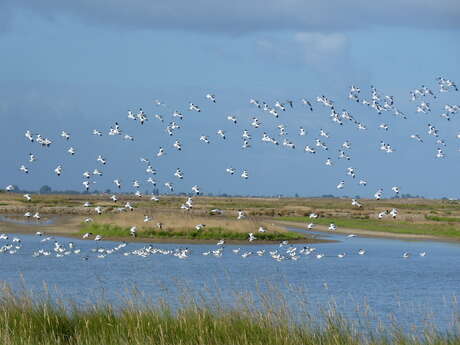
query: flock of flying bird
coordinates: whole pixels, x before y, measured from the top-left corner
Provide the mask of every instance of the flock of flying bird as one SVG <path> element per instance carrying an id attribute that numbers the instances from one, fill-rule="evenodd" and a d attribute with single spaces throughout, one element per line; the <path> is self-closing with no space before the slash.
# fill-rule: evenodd
<path id="1" fill-rule="evenodd" d="M 243 129 L 240 136 L 242 141 L 241 149 L 246 150 L 252 148 L 256 131 L 264 144 L 296 149 L 298 145 L 288 137 L 287 126 L 281 123 L 277 124 L 275 130 L 279 135 L 270 135 L 271 129 L 263 127 L 264 115 L 278 121 L 281 115 L 297 106 L 294 101 L 288 100 L 284 102 L 276 101 L 272 104 L 254 99 L 248 101 L 259 114 L 251 118 L 248 124 L 252 129 L 253 134 L 247 129 Z M 164 129 L 168 137 L 172 137 L 173 141 L 172 146 L 164 145 L 160 146 L 152 159 L 144 157 L 139 158 L 146 175 L 145 182 L 152 187 L 164 186 L 168 192 L 174 192 L 175 186 L 173 179 L 180 181 L 184 179 L 184 169 L 178 168 L 171 175 L 171 179 L 161 183 L 156 180 L 157 166 L 163 157 L 171 150 L 179 152 L 184 149 L 183 141 L 179 137 L 182 120 L 194 113 L 202 113 L 202 107 L 190 101 L 187 115 L 177 110 L 172 112 L 172 117 Z M 372 85 L 369 99 L 364 97 L 359 87 L 351 86 L 348 92 L 349 101 L 372 110 L 382 120 L 377 128 L 385 132 L 390 131 L 390 125 L 383 120 L 385 114 L 392 114 L 399 119 L 405 119 L 409 117 L 397 107 L 393 96 L 384 95 Z M 314 112 L 317 106 L 329 110 L 329 120 L 340 128 L 353 125 L 358 131 L 367 131 L 368 125 L 346 110 L 338 111 L 336 103 L 322 94 L 314 100 L 301 99 L 302 112 Z M 432 103 L 439 100 L 442 93 L 459 92 L 455 82 L 446 78 L 437 77 L 438 90 L 435 91 L 424 85 L 409 92 L 410 100 L 415 103 L 415 114 L 432 114 Z M 314 142 L 303 147 L 304 153 L 313 155 L 319 152 L 325 152 L 328 156 L 324 162 L 324 166 L 333 167 L 336 163 L 336 159 L 351 162 L 352 140 L 345 140 L 338 149 L 337 158 L 332 158 L 332 149 L 327 142 L 333 134 L 320 128 Z M 96 179 L 106 174 L 106 168 L 111 165 L 102 153 L 95 156 L 97 166 L 93 169 L 81 171 L 81 175 L 83 190 L 90 191 Z M 110 126 L 107 131 L 94 129 L 91 134 L 96 137 L 108 136 L 117 137 L 129 142 L 135 141 L 134 136 L 126 133 L 118 120 Z M 427 125 L 427 135 L 434 138 L 436 144 L 434 156 L 440 159 L 447 157 L 444 151 L 446 140 L 440 137 L 440 130 L 435 127 L 433 118 Z M 204 145 L 209 145 L 215 140 L 226 141 L 233 133 L 233 129 L 215 128 L 216 138 L 208 134 L 199 134 L 196 139 Z M 45 148 L 54 145 L 55 140 L 28 129 L 24 136 L 31 144 Z M 348 166 L 345 172 L 346 177 L 337 182 L 336 189 L 341 190 L 347 185 L 346 179 L 350 179 L 365 187 L 368 183 L 364 177 L 357 178 L 358 174 L 356 167 Z M 276 259 L 291 258 L 295 260 L 299 253 L 308 255 L 314 252 L 311 248 L 304 248 L 299 251 L 290 246 L 284 256 L 277 251 L 269 254 Z M 143 127 L 152 118 L 141 109 L 137 112 L 128 111 L 127 118 Z M 193 196 L 202 194 L 201 188 L 197 183 L 190 188 L 191 193 L 179 207 L 189 212 L 193 207 Z M 66 130 L 62 130 L 60 134 L 61 139 L 68 145 L 65 149 L 66 155 L 78 157 L 78 150 L 75 146 L 67 144 L 72 142 L 72 135 Z M 460 105 L 445 104 L 440 118 L 450 121 L 460 110 Z M 19 172 L 28 175 L 33 171 L 28 167 L 38 161 L 40 155 L 29 152 L 28 163 L 19 164 Z M 224 171 L 229 175 L 238 175 L 244 180 L 248 180 L 251 174 L 248 169 L 238 169 L 232 166 L 227 166 Z M 140 255 L 165 254 L 161 249 L 149 247 L 131 253 Z M 131 184 L 138 198 L 145 198 L 139 189 L 145 184 L 135 177 Z M 392 154 L 397 150 L 389 143 L 381 140 L 379 150 L 387 154 Z M 227 115 L 226 119 L 232 128 L 238 128 L 242 121 L 235 115 Z M 381 211 L 376 217 L 380 219 L 389 216 L 395 218 L 399 215 L 397 209 Z M 58 177 L 66 173 L 66 167 L 61 163 L 55 166 L 52 172 Z M 187 258 L 190 249 L 185 249 L 166 253 Z M 114 178 L 112 183 L 120 193 L 124 184 L 121 178 Z M 57 254 L 74 253 L 75 251 L 57 244 Z M 419 133 L 411 133 L 409 138 L 421 143 L 426 139 Z M 209 92 L 204 98 L 212 105 L 218 102 L 217 97 Z M 40 212 L 25 212 L 25 217 L 40 220 Z M 135 206 L 130 201 L 116 211 L 133 210 Z M 223 251 L 223 247 L 202 254 L 220 256 Z M 374 194 L 374 198 L 378 200 L 384 196 L 384 190 L 380 187 Z M 307 130 L 300 126 L 297 132 L 299 137 L 307 137 Z M 164 125 L 165 115 L 155 114 L 153 118 Z M 106 211 L 100 206 L 94 206 L 94 214 L 99 215 Z M 391 188 L 393 195 L 399 195 L 401 187 L 396 185 Z M 316 213 L 311 213 L 312 222 L 307 225 L 307 229 L 313 229 Z M 362 202 L 352 198 L 351 202 L 354 207 L 362 207 Z M 155 105 L 165 110 L 167 105 L 155 99 Z M 120 196 L 115 193 L 108 198 L 114 202 L 118 201 Z M 239 209 L 237 219 L 246 218 L 246 213 Z M 27 201 L 31 201 L 34 196 L 29 193 L 23 195 Z M 252 243 L 257 237 L 251 232 L 247 237 Z M 12 184 L 5 187 L 7 192 L 15 192 Z M 151 195 L 150 199 L 154 202 L 159 200 L 159 195 Z M 129 234 L 136 236 L 137 227 L 132 227 Z M 205 224 L 197 224 L 196 231 L 204 228 Z M 329 228 L 332 232 L 338 228 L 332 223 Z M 150 217 L 144 216 L 144 223 L 152 221 Z M 105 250 L 99 254 L 104 256 L 112 252 Z M 245 252 L 243 257 L 249 256 L 253 252 Z M 91 203 L 87 202 L 83 206 L 92 207 Z M 85 222 L 91 222 L 93 218 L 86 218 Z M 101 240 L 102 236 L 96 236 L 95 240 Z M 36 146 L 31 146 L 30 151 L 34 151 Z M 268 231 L 260 227 L 259 232 Z M 86 234 L 83 238 L 89 238 L 91 234 Z M 258 251 L 258 256 L 266 252 Z M 122 248 L 115 247 L 113 252 Z M 36 255 L 45 255 L 43 251 Z M 460 132 L 456 137 L 460 139 Z M 409 256 L 406 252 L 403 257 Z M 323 257 L 317 253 L 318 258 Z"/>
<path id="2" fill-rule="evenodd" d="M 84 260 L 92 258 L 104 259 L 114 254 L 126 256 L 136 256 L 145 258 L 155 255 L 171 256 L 180 259 L 187 259 L 193 254 L 192 249 L 187 247 L 182 247 L 170 249 L 149 245 L 131 250 L 128 250 L 126 241 L 109 247 L 98 246 L 85 251 L 78 247 L 76 242 L 70 241 L 60 241 L 51 236 L 47 236 L 41 232 L 37 232 L 36 235 L 43 238 L 39 242 L 44 246 L 33 251 L 32 257 L 51 257 L 62 258 L 70 256 L 76 256 Z M 353 253 L 348 253 L 342 252 L 335 255 L 327 255 L 323 252 L 319 252 L 316 247 L 304 246 L 296 246 L 290 245 L 288 241 L 282 241 L 277 248 L 250 250 L 243 250 L 240 248 L 235 248 L 231 250 L 232 254 L 244 258 L 251 256 L 259 257 L 266 256 L 278 262 L 289 260 L 296 261 L 303 257 L 321 259 L 325 257 L 335 257 L 341 259 L 351 255 L 358 256 L 363 256 L 367 254 L 366 249 L 360 249 Z M 22 239 L 16 236 L 9 242 L 0 246 L 0 254 L 8 254 L 13 255 L 19 253 L 22 248 Z M 220 240 L 217 244 L 217 248 L 201 252 L 201 256 L 210 256 L 219 258 L 223 256 L 225 248 L 225 240 Z M 11 237 L 3 232 L 0 236 L 0 242 L 9 241 Z M 403 258 L 409 258 L 412 254 L 405 251 L 402 255 Z M 417 256 L 425 257 L 427 252 L 419 252 Z M 98 241 L 102 240 L 102 236 L 96 236 L 94 240 Z M 351 238 L 355 235 L 348 235 L 347 238 Z"/>

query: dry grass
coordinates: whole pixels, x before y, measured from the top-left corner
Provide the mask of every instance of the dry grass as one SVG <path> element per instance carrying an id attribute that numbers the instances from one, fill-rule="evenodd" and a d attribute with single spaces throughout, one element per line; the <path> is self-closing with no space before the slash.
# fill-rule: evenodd
<path id="1" fill-rule="evenodd" d="M 132 195 L 120 194 L 118 203 L 113 203 L 108 194 L 68 195 L 61 194 L 49 195 L 32 195 L 32 202 L 26 202 L 20 194 L 10 193 L 0 193 L 0 213 L 9 214 L 22 214 L 26 211 L 39 211 L 44 214 L 92 216 L 100 224 L 112 224 L 124 227 L 136 226 L 140 227 L 151 226 L 143 223 L 143 215 L 152 216 L 155 223 L 162 222 L 169 231 L 181 231 L 192 229 L 201 222 L 209 227 L 218 227 L 236 232 L 256 232 L 260 225 L 281 233 L 284 229 L 271 223 L 271 219 L 282 217 L 306 217 L 312 212 L 318 213 L 322 219 L 351 220 L 374 220 L 379 212 L 395 208 L 399 209 L 398 221 L 421 226 L 432 225 L 448 227 L 460 231 L 460 222 L 452 221 L 460 217 L 460 202 L 445 200 L 413 199 L 392 199 L 376 200 L 362 199 L 363 208 L 352 207 L 350 199 L 328 198 L 280 198 L 214 197 L 201 196 L 193 198 L 193 211 L 188 213 L 181 212 L 180 205 L 186 200 L 186 196 L 160 196 L 160 202 L 152 202 L 148 196 L 139 198 Z M 96 217 L 93 207 L 83 208 L 84 201 L 90 201 L 93 206 L 103 206 L 105 215 Z M 135 211 L 119 214 L 116 210 L 128 201 L 135 207 Z M 209 211 L 215 207 L 225 211 L 225 217 L 209 217 Z M 245 210 L 249 217 L 243 221 L 236 221 L 236 212 L 239 208 Z"/>
<path id="2" fill-rule="evenodd" d="M 181 231 L 194 229 L 197 224 L 205 224 L 206 227 L 215 228 L 220 227 L 235 232 L 242 233 L 257 232 L 260 226 L 262 226 L 270 231 L 284 232 L 288 231 L 284 227 L 273 224 L 266 220 L 257 220 L 249 215 L 246 219 L 237 220 L 235 215 L 231 216 L 210 216 L 199 211 L 187 211 L 181 212 L 175 211 L 158 211 L 141 209 L 130 212 L 126 212 L 115 214 L 107 214 L 95 217 L 94 219 L 97 223 L 104 224 L 110 224 L 122 227 L 130 227 L 135 226 L 139 228 L 155 227 L 157 223 L 162 223 L 165 230 L 172 231 Z M 152 218 L 150 222 L 144 222 L 144 214 Z"/>

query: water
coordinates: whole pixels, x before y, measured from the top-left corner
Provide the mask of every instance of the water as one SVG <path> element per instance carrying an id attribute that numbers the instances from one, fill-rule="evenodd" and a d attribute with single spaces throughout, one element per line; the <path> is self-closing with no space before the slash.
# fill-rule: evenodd
<path id="1" fill-rule="evenodd" d="M 47 219 L 42 219 L 38 221 L 32 218 L 30 219 L 24 219 L 24 215 L 10 215 L 8 216 L 0 215 L 0 222 L 10 223 L 14 224 L 27 225 L 37 227 L 43 226 L 50 225 L 55 223 L 55 220 L 51 218 Z"/>
<path id="2" fill-rule="evenodd" d="M 81 302 L 96 300 L 102 296 L 110 301 L 117 303 L 134 287 L 151 299 L 163 298 L 175 305 L 178 296 L 184 294 L 184 288 L 190 295 L 207 294 L 218 294 L 224 303 L 233 304 L 235 291 L 255 293 L 266 288 L 267 283 L 277 288 L 286 298 L 292 309 L 297 309 L 299 300 L 307 301 L 311 311 L 315 312 L 324 307 L 333 300 L 340 311 L 350 318 L 356 318 L 370 308 L 370 317 L 389 323 L 393 315 L 409 328 L 413 325 L 423 327 L 427 321 L 442 329 L 450 329 L 459 309 L 455 298 L 460 295 L 460 245 L 456 243 L 417 241 L 407 241 L 356 237 L 350 239 L 338 234 L 328 236 L 339 242 L 315 244 L 316 253 L 324 253 L 325 257 L 316 260 L 315 255 L 301 256 L 298 261 L 288 260 L 277 262 L 268 255 L 269 250 L 280 249 L 278 245 L 255 245 L 241 246 L 240 255 L 236 255 L 231 251 L 239 246 L 226 245 L 222 257 L 202 256 L 202 252 L 217 249 L 215 245 L 152 244 L 155 248 L 172 249 L 186 246 L 192 250 L 191 256 L 186 259 L 180 259 L 171 255 L 125 256 L 120 253 L 144 247 L 143 243 L 131 243 L 117 252 L 100 260 L 90 249 L 98 247 L 112 248 L 119 243 L 104 241 L 100 242 L 55 238 L 62 243 L 74 242 L 76 247 L 81 249 L 81 254 L 62 257 L 48 256 L 33 257 L 32 253 L 40 248 L 53 249 L 53 241 L 42 243 L 42 236 L 17 235 L 22 241 L 22 248 L 15 254 L 0 254 L 0 279 L 16 289 L 24 287 L 33 291 L 42 291 L 45 283 L 51 293 Z M 253 251 L 253 255 L 244 259 L 240 256 L 245 251 Z M 266 249 L 267 253 L 263 256 L 254 255 L 258 249 Z M 9 239 L 0 241 L 0 246 L 11 242 L 14 235 L 10 234 Z M 402 252 L 413 253 L 409 259 L 402 258 Z M 356 254 L 361 247 L 368 252 L 364 255 Z M 337 253 L 348 253 L 344 259 L 337 258 Z M 420 257 L 418 252 L 427 252 L 426 257 Z M 300 295 L 294 289 L 303 291 Z"/>

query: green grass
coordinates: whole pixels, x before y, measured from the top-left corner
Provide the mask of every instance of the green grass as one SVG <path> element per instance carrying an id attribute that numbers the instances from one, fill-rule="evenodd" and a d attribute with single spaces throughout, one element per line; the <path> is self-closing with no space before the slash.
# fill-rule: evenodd
<path id="1" fill-rule="evenodd" d="M 177 239 L 218 240 L 222 239 L 233 240 L 248 240 L 248 234 L 240 232 L 233 231 L 219 227 L 207 227 L 201 230 L 189 229 L 181 229 L 172 231 L 147 228 L 138 229 L 137 233 L 137 237 L 144 238 L 157 238 L 162 239 L 166 238 Z M 129 228 L 121 227 L 116 225 L 108 224 L 90 223 L 92 224 L 85 224 L 80 231 L 80 233 L 90 232 L 94 234 L 99 234 L 105 237 L 129 237 L 130 233 Z M 305 238 L 306 237 L 301 234 L 290 232 L 267 232 L 254 234 L 258 240 L 278 241 L 287 240 L 293 240 Z"/>
<path id="2" fill-rule="evenodd" d="M 455 238 L 460 238 L 460 227 L 448 223 L 442 224 L 430 224 L 406 222 L 397 220 L 358 219 L 340 218 L 320 218 L 312 220 L 307 217 L 278 217 L 277 220 L 281 220 L 288 221 L 308 223 L 312 222 L 316 224 L 328 225 L 331 223 L 335 223 L 339 227 L 354 229 L 360 229 L 374 231 L 393 233 L 441 236 Z"/>
<path id="3" fill-rule="evenodd" d="M 441 216 L 425 215 L 425 219 L 433 221 L 442 222 L 460 222 L 460 218 L 456 217 L 447 217 Z"/>
<path id="4" fill-rule="evenodd" d="M 294 321 L 292 314 L 282 306 L 278 307 L 272 303 L 268 306 L 257 309 L 244 305 L 224 308 L 221 304 L 199 304 L 193 301 L 186 304 L 182 304 L 174 310 L 164 303 L 136 303 L 128 300 L 123 306 L 116 308 L 106 303 L 96 303 L 82 308 L 73 303 L 63 303 L 49 297 L 32 299 L 29 295 L 19 295 L 4 291 L 0 298 L 0 344 L 5 345 L 147 345 L 153 344 L 166 345 L 324 345 L 434 345 L 460 344 L 460 337 L 455 333 L 450 335 L 432 331 L 427 332 L 422 339 L 404 333 L 396 326 L 385 333 L 374 331 L 370 328 L 358 331 L 353 325 L 334 310 L 328 311 L 321 325 L 317 323 L 319 316 L 306 315 L 300 320 Z"/>

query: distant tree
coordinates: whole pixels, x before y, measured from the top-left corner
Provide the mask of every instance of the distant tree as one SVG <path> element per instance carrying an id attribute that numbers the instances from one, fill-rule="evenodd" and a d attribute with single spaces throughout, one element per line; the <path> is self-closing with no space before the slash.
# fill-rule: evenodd
<path id="1" fill-rule="evenodd" d="M 50 194 L 52 192 L 52 188 L 51 187 L 47 185 L 43 185 L 39 190 L 39 193 L 42 194 Z"/>

